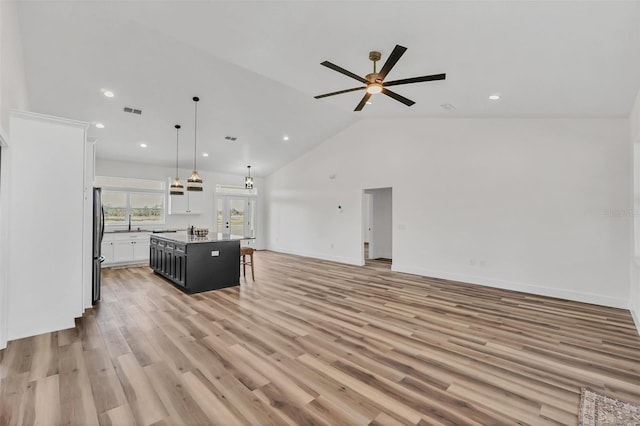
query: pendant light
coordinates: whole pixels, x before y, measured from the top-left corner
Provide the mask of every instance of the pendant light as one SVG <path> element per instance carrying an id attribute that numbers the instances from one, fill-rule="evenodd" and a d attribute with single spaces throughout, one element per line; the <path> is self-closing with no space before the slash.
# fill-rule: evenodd
<path id="1" fill-rule="evenodd" d="M 187 185 L 187 191 L 203 191 L 203 183 L 201 178 L 198 173 L 197 168 L 197 103 L 200 99 L 197 97 L 192 97 L 195 104 L 195 113 L 194 136 L 194 169 L 191 176 L 188 178 Z"/>
<path id="2" fill-rule="evenodd" d="M 179 160 L 178 154 L 179 138 L 178 133 L 181 126 L 177 124 L 175 125 L 176 133 L 176 170 L 175 179 L 170 187 L 170 195 L 184 195 L 184 188 L 178 176 L 178 158 Z"/>
<path id="3" fill-rule="evenodd" d="M 248 175 L 245 178 L 245 188 L 248 189 L 253 189 L 253 177 L 251 177 L 250 172 L 251 167 L 249 164 L 247 167 L 248 171 Z"/>

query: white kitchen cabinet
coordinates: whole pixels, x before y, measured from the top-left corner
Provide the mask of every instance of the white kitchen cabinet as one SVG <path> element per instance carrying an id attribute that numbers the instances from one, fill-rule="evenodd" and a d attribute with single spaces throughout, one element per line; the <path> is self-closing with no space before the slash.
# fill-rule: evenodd
<path id="1" fill-rule="evenodd" d="M 169 203 L 168 214 L 186 214 L 188 207 L 188 194 L 185 193 L 184 195 L 169 195 Z"/>
<path id="2" fill-rule="evenodd" d="M 204 192 L 188 192 L 188 206 L 190 214 L 201 214 L 203 210 L 204 198 Z"/>
<path id="3" fill-rule="evenodd" d="M 184 195 L 169 195 L 169 206 L 168 213 L 172 215 L 177 214 L 201 214 L 203 210 L 203 192 L 185 191 Z"/>
<path id="4" fill-rule="evenodd" d="M 114 263 L 114 242 L 112 241 L 105 241 L 103 240 L 101 247 L 101 253 L 105 258 L 103 264 L 107 264 Z"/>
<path id="5" fill-rule="evenodd" d="M 114 263 L 127 263 L 133 260 L 133 245 L 132 241 L 128 240 L 121 241 L 114 241 L 113 248 L 114 246 L 114 255 L 113 257 Z"/>
<path id="6" fill-rule="evenodd" d="M 124 232 L 122 233 L 111 233 L 105 234 L 102 244 L 102 255 L 106 257 L 103 266 L 120 265 L 135 264 L 148 262 L 149 258 L 149 233 L 141 232 L 132 232 L 130 233 Z"/>
<path id="7" fill-rule="evenodd" d="M 148 261 L 149 259 L 149 251 L 150 243 L 149 238 L 145 240 L 132 241 L 133 249 L 133 259 L 135 262 Z"/>

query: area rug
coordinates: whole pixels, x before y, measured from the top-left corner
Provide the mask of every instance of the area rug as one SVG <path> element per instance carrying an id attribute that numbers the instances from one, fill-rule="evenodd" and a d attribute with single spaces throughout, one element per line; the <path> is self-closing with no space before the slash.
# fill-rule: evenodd
<path id="1" fill-rule="evenodd" d="M 597 393 L 582 387 L 579 416 L 579 426 L 602 426 L 606 425 L 627 426 L 640 426 L 640 405 L 633 404 L 628 402 L 622 401 L 615 398 Z"/>

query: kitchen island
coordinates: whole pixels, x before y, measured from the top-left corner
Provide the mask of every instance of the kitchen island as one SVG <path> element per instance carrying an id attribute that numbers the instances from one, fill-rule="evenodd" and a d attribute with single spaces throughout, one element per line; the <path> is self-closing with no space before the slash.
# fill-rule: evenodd
<path id="1" fill-rule="evenodd" d="M 156 234 L 150 235 L 150 258 L 149 263 L 154 272 L 169 280 L 185 292 L 196 293 L 239 285 L 240 275 L 240 241 L 247 238 L 241 236 L 222 234 L 215 234 L 202 237 L 188 235 L 185 231 L 176 233 Z"/>

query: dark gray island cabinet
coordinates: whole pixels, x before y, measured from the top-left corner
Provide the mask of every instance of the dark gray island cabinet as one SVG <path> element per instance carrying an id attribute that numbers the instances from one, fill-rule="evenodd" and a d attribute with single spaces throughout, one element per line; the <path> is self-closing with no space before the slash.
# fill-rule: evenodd
<path id="1" fill-rule="evenodd" d="M 183 290 L 189 293 L 196 293 L 239 285 L 240 275 L 240 240 L 244 238 L 225 234 L 202 237 L 191 236 L 183 233 L 175 234 L 158 234 L 150 236 L 150 267 L 158 274 L 166 278 Z"/>

